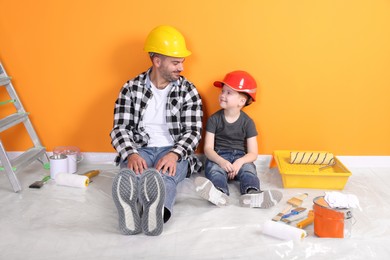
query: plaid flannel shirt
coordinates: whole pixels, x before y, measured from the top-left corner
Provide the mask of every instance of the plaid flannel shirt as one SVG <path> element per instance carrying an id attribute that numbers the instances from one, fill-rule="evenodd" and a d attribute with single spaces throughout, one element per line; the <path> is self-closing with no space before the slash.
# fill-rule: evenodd
<path id="1" fill-rule="evenodd" d="M 200 171 L 202 165 L 199 159 L 195 155 L 195 151 L 201 140 L 203 112 L 202 107 L 202 100 L 195 86 L 184 77 L 180 76 L 179 80 L 172 82 L 173 86 L 169 93 L 166 108 L 166 121 L 169 127 L 170 134 L 174 141 L 173 147 L 171 151 L 179 155 L 179 159 L 188 160 L 190 169 L 189 174 Z M 152 96 L 150 80 L 148 75 L 151 69 L 126 82 L 122 88 L 115 103 L 114 114 L 114 125 L 110 135 L 112 145 L 119 154 L 114 161 L 118 164 L 132 154 L 137 153 L 137 149 L 148 145 L 149 136 L 143 125 L 143 117 L 148 103 Z"/>

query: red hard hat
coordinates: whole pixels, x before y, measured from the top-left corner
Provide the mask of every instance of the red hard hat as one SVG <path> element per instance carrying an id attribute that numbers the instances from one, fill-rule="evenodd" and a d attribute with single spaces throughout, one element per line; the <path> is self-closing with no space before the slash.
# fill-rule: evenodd
<path id="1" fill-rule="evenodd" d="M 255 79 L 248 73 L 244 71 L 236 70 L 238 71 L 233 71 L 229 73 L 224 77 L 223 81 L 216 81 L 214 82 L 214 86 L 221 88 L 222 88 L 224 84 L 225 84 L 234 90 L 238 92 L 242 92 L 247 94 L 255 101 L 256 97 L 256 93 L 257 85 Z"/>

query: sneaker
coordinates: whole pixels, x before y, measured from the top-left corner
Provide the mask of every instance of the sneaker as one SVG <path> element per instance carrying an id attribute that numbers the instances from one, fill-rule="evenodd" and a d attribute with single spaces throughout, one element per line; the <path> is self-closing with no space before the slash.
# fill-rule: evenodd
<path id="1" fill-rule="evenodd" d="M 133 235 L 137 234 L 141 232 L 141 221 L 139 208 L 138 201 L 138 187 L 137 178 L 134 172 L 129 169 L 121 169 L 118 175 L 114 178 L 112 189 L 112 193 L 113 199 L 118 211 L 119 221 L 119 228 L 121 233 L 125 235 Z"/>
<path id="2" fill-rule="evenodd" d="M 283 196 L 281 192 L 276 190 L 267 190 L 259 193 L 245 194 L 241 196 L 239 202 L 241 207 L 262 208 L 264 209 L 269 208 L 275 206 L 281 200 Z"/>
<path id="3" fill-rule="evenodd" d="M 229 201 L 229 197 L 224 193 L 216 188 L 215 187 L 211 181 L 206 178 L 202 177 L 196 177 L 194 181 L 196 187 L 196 191 L 201 197 L 218 206 L 224 206 L 228 205 Z"/>
<path id="4" fill-rule="evenodd" d="M 165 196 L 165 186 L 162 177 L 158 171 L 154 169 L 147 169 L 141 174 L 140 185 L 140 201 L 143 207 L 143 214 L 141 219 L 143 232 L 147 235 L 152 236 L 156 236 L 161 234 L 163 230 L 163 211 Z"/>

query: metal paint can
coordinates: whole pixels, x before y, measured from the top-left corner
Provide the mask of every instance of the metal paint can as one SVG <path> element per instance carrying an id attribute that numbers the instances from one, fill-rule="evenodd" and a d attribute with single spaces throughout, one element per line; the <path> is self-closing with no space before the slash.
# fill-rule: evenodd
<path id="1" fill-rule="evenodd" d="M 324 196 L 319 196 L 321 197 L 317 197 L 313 200 L 314 222 L 314 232 L 318 237 L 337 238 L 346 238 L 351 236 L 352 225 L 353 217 L 352 213 L 352 209 L 348 208 L 331 208 L 324 198 Z"/>
<path id="2" fill-rule="evenodd" d="M 77 152 L 74 151 L 70 151 L 66 153 L 66 155 L 68 159 L 68 172 L 71 173 L 76 173 L 77 171 Z"/>
<path id="3" fill-rule="evenodd" d="M 67 156 L 68 158 L 68 173 L 76 173 L 77 171 L 77 164 L 81 161 L 82 157 L 80 153 L 80 149 L 78 147 L 72 146 L 58 146 L 60 147 L 55 147 L 53 151 L 53 154 L 63 154 Z"/>
<path id="4" fill-rule="evenodd" d="M 51 179 L 55 179 L 56 175 L 59 173 L 68 173 L 68 159 L 66 155 L 62 154 L 53 154 L 53 155 L 49 157 L 50 163 L 50 175 Z"/>

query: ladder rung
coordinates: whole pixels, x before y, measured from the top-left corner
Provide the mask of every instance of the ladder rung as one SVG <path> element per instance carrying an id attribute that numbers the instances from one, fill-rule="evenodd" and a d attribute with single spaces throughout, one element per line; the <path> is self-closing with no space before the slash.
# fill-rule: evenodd
<path id="1" fill-rule="evenodd" d="M 1 132 L 15 125 L 24 121 L 28 118 L 28 113 L 14 113 L 16 114 L 12 114 L 0 120 L 0 132 Z"/>
<path id="2" fill-rule="evenodd" d="M 2 170 L 6 173 L 15 192 L 19 191 L 22 189 L 19 181 L 16 175 L 16 172 L 28 165 L 34 161 L 37 160 L 43 164 L 45 168 L 50 166 L 48 158 L 45 149 L 41 144 L 39 139 L 29 119 L 29 113 L 25 111 L 11 82 L 11 77 L 8 76 L 3 66 L 0 61 L 0 86 L 4 86 L 11 100 L 0 102 L 0 105 L 6 104 L 12 102 L 15 108 L 16 113 L 8 115 L 0 119 L 0 132 L 1 132 L 20 123 L 23 123 L 34 145 L 34 147 L 24 152 L 17 157 L 12 159 L 8 158 L 8 155 L 0 139 L 0 170 Z"/>
<path id="3" fill-rule="evenodd" d="M 10 83 L 10 79 L 12 78 L 5 76 L 0 76 L 0 86 L 2 86 L 6 85 Z"/>
<path id="4" fill-rule="evenodd" d="M 0 105 L 5 105 L 9 103 L 13 103 L 17 101 L 14 99 L 9 99 L 11 100 L 1 101 L 0 100 Z"/>
<path id="5" fill-rule="evenodd" d="M 10 160 L 13 170 L 16 171 L 23 168 L 31 163 L 36 160 L 45 153 L 45 147 L 33 147 L 23 153 L 17 157 L 11 160 Z M 1 165 L 0 170 L 4 170 L 4 169 Z"/>

